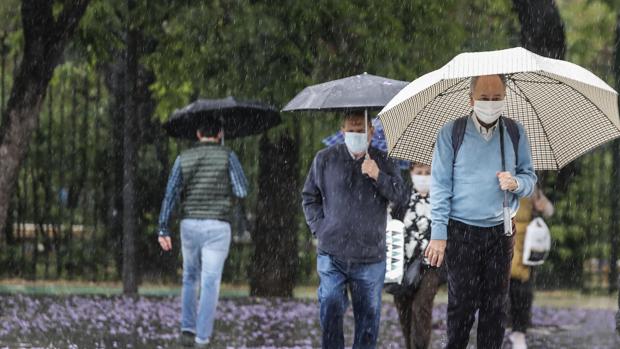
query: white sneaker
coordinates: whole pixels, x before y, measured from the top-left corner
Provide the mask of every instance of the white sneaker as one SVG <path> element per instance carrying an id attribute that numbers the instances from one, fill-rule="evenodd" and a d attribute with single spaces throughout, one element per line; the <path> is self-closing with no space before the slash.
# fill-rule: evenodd
<path id="1" fill-rule="evenodd" d="M 512 349 L 527 349 L 527 345 L 526 340 L 525 333 L 521 332 L 512 332 L 509 337 L 510 340 L 512 344 Z"/>
<path id="2" fill-rule="evenodd" d="M 199 339 L 196 335 L 195 342 L 195 348 L 200 349 L 205 349 L 210 347 L 210 339 L 208 338 L 205 340 L 203 340 Z"/>

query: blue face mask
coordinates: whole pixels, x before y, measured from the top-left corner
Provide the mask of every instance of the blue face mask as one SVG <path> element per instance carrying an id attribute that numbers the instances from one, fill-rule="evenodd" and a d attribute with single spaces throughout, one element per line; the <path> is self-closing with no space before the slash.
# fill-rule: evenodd
<path id="1" fill-rule="evenodd" d="M 367 137 L 366 133 L 349 132 L 345 132 L 344 135 L 345 143 L 349 151 L 354 154 L 358 154 L 366 152 L 367 148 Z"/>

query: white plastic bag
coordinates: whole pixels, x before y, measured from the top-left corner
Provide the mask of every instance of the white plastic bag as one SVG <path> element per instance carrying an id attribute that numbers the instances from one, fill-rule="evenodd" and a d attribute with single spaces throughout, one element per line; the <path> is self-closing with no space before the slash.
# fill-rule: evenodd
<path id="1" fill-rule="evenodd" d="M 405 238 L 404 240 L 405 227 L 403 221 L 393 219 L 387 222 L 386 237 L 386 265 L 385 284 L 394 283 L 400 284 L 404 274 L 404 264 L 405 252 L 404 248 Z"/>
<path id="2" fill-rule="evenodd" d="M 551 239 L 550 230 L 542 218 L 538 217 L 531 221 L 527 228 L 525 238 L 523 249 L 522 264 L 529 266 L 535 266 L 542 265 L 548 256 L 551 246 Z"/>

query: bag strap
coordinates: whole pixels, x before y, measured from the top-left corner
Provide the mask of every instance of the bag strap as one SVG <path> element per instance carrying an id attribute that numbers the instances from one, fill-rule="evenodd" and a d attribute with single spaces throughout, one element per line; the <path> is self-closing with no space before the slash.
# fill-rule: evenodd
<path id="1" fill-rule="evenodd" d="M 500 117 L 498 121 L 499 130 L 500 138 L 500 148 L 501 158 L 502 172 L 506 171 L 505 157 L 505 153 L 504 130 L 504 117 Z M 509 200 L 507 191 L 504 191 L 503 197 L 503 205 L 504 209 L 509 208 Z M 511 223 L 506 221 L 506 216 L 504 216 L 504 225 L 506 230 L 506 224 Z M 511 231 L 514 233 L 514 230 Z"/>
<path id="2" fill-rule="evenodd" d="M 518 154 L 519 154 L 518 149 L 520 138 L 520 134 L 519 129 L 516 122 L 514 120 L 507 117 L 502 117 L 502 121 L 503 120 L 510 138 L 512 142 L 515 155 L 516 163 L 517 165 L 519 161 Z"/>
<path id="3" fill-rule="evenodd" d="M 505 157 L 505 147 L 504 138 L 503 117 L 500 117 L 498 127 L 499 125 L 500 143 L 501 162 L 502 168 L 502 172 L 506 172 Z"/>

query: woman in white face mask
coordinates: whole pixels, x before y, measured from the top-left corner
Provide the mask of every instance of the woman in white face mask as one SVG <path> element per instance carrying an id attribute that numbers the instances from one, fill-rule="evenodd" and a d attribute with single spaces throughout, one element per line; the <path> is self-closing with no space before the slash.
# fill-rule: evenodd
<path id="1" fill-rule="evenodd" d="M 430 190 L 431 176 L 430 177 L 431 167 L 423 164 L 415 164 L 411 166 L 410 172 L 413 186 L 413 187 L 422 197 L 427 197 Z"/>
<path id="2" fill-rule="evenodd" d="M 393 218 L 401 219 L 405 226 L 405 278 L 401 284 L 388 287 L 386 291 L 393 294 L 407 348 L 429 348 L 432 323 L 432 311 L 434 299 L 440 285 L 446 279 L 442 275 L 444 269 L 431 268 L 424 256 L 424 251 L 430 240 L 430 201 L 431 167 L 420 163 L 413 163 L 410 168 L 412 184 L 410 200 L 405 208 L 394 210 Z M 415 274 L 420 275 L 414 279 L 419 280 L 408 285 L 407 276 Z"/>

